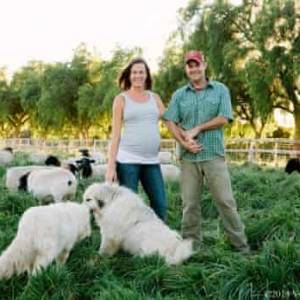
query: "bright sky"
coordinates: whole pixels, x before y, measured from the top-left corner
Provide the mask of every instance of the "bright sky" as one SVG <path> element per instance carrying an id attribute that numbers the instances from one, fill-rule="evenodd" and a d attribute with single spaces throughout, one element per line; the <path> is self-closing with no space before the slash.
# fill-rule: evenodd
<path id="1" fill-rule="evenodd" d="M 86 43 L 90 50 L 94 47 L 99 51 L 102 57 L 109 58 L 112 50 L 117 45 L 131 48 L 137 46 L 144 49 L 144 55 L 151 67 L 155 69 L 158 59 L 162 55 L 164 46 L 170 33 L 176 29 L 177 23 L 177 9 L 187 6 L 188 0 L 52 0 L 8 0 L 1 1 L 0 8 L 0 66 L 7 66 L 10 73 L 31 60 L 41 60 L 46 62 L 61 61 L 67 61 L 71 59 L 75 48 L 82 42 Z"/>

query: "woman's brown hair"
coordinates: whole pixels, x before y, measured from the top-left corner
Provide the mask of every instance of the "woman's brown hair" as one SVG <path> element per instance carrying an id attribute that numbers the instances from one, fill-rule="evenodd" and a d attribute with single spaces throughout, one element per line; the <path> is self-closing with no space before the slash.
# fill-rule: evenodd
<path id="1" fill-rule="evenodd" d="M 131 70 L 134 64 L 140 64 L 140 63 L 144 64 L 146 71 L 146 75 L 147 75 L 145 83 L 145 89 L 147 90 L 151 90 L 152 86 L 152 80 L 149 67 L 144 59 L 140 58 L 135 58 L 130 62 L 126 68 L 122 71 L 118 81 L 119 85 L 119 86 L 122 90 L 126 90 L 130 89 L 131 85 L 130 78 Z"/>

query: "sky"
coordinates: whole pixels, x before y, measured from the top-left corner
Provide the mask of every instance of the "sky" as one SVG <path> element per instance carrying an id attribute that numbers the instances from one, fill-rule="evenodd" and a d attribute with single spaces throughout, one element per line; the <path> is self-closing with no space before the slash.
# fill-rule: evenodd
<path id="1" fill-rule="evenodd" d="M 177 12 L 180 7 L 184 7 L 188 4 L 189 0 L 53 0 L 9 0 L 0 2 L 0 67 L 7 66 L 9 74 L 13 72 L 31 60 L 41 60 L 47 62 L 59 61 L 63 62 L 71 60 L 75 48 L 83 41 L 91 51 L 94 47 L 104 59 L 109 59 L 114 48 L 118 45 L 125 48 L 141 47 L 144 51 L 144 56 L 152 69 L 156 69 L 159 58 L 163 53 L 164 46 L 171 32 L 177 29 L 178 16 Z"/>

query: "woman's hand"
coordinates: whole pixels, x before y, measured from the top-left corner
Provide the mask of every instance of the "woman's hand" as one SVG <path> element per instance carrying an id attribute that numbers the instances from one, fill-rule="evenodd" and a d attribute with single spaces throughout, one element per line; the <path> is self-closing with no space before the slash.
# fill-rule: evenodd
<path id="1" fill-rule="evenodd" d="M 116 168 L 114 167 L 108 167 L 108 168 L 105 175 L 105 181 L 111 183 L 115 182 L 117 181 L 117 177 Z"/>

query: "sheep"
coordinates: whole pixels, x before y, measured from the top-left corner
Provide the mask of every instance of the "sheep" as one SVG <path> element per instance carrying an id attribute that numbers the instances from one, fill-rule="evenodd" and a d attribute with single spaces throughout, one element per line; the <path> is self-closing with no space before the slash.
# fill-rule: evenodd
<path id="1" fill-rule="evenodd" d="M 81 154 L 83 157 L 90 157 L 89 149 L 82 149 L 78 150 Z"/>
<path id="2" fill-rule="evenodd" d="M 57 157 L 53 155 L 49 155 L 40 153 L 32 153 L 30 156 L 29 160 L 33 163 L 38 164 L 44 164 L 48 166 L 52 165 L 53 166 L 61 166 L 61 162 L 60 161 Z"/>
<path id="3" fill-rule="evenodd" d="M 172 153 L 167 151 L 163 151 L 159 152 L 158 156 L 161 164 L 171 164 L 172 162 Z"/>
<path id="4" fill-rule="evenodd" d="M 65 198 L 74 199 L 76 192 L 77 186 L 77 182 L 76 178 L 72 172 L 63 168 L 58 167 L 54 167 L 49 169 L 34 170 L 24 175 L 20 178 L 20 182 L 19 189 L 31 192 L 34 196 L 41 200 L 45 199 L 50 197 L 55 202 L 62 202 Z"/>
<path id="5" fill-rule="evenodd" d="M 92 165 L 92 176 L 97 176 L 104 177 L 107 169 L 107 164 L 99 164 L 97 165 Z"/>
<path id="6" fill-rule="evenodd" d="M 285 168 L 285 172 L 289 174 L 290 174 L 294 171 L 298 171 L 300 174 L 300 158 L 294 158 L 289 160 L 288 160 L 287 164 Z"/>
<path id="7" fill-rule="evenodd" d="M 90 216 L 89 208 L 84 204 L 80 204 L 72 202 L 61 203 L 53 204 L 47 206 L 31 207 L 25 211 L 20 220 L 16 236 L 9 246 L 3 252 L 0 258 L 0 279 L 5 278 L 9 278 L 15 273 L 19 274 L 26 271 L 30 274 L 35 275 L 50 264 L 54 259 L 59 263 L 64 264 L 68 257 L 75 243 L 91 235 Z"/>
<path id="8" fill-rule="evenodd" d="M 1 150 L 0 151 L 0 165 L 5 166 L 9 165 L 12 161 L 14 157 L 13 154 L 13 149 L 11 147 L 7 147 Z"/>
<path id="9" fill-rule="evenodd" d="M 12 191 L 16 191 L 19 189 L 20 179 L 22 176 L 34 170 L 49 168 L 53 168 L 54 167 L 40 166 L 18 166 L 16 167 L 12 167 L 7 169 L 6 174 L 6 181 L 5 185 L 8 190 Z"/>
<path id="10" fill-rule="evenodd" d="M 23 166 L 11 167 L 7 169 L 6 174 L 6 180 L 5 185 L 8 190 L 13 191 L 17 191 L 19 188 L 20 182 L 20 178 L 24 175 L 34 170 L 39 170 L 43 169 L 56 168 L 55 166 L 45 166 L 32 165 L 28 166 Z M 62 163 L 62 168 L 66 169 L 70 171 L 75 175 L 77 171 L 77 167 L 73 164 L 67 163 Z"/>
<path id="11" fill-rule="evenodd" d="M 61 162 L 56 156 L 52 155 L 48 155 L 44 161 L 44 164 L 47 166 L 55 166 L 64 168 L 70 171 L 75 175 L 77 171 L 78 171 L 76 166 L 74 162 L 70 162 L 66 161 Z"/>
<path id="12" fill-rule="evenodd" d="M 79 152 L 81 152 L 83 158 L 86 157 L 87 157 L 95 161 L 95 163 L 101 164 L 105 162 L 105 158 L 103 154 L 102 153 L 93 151 L 94 152 L 90 153 L 89 149 L 80 149 Z"/>
<path id="13" fill-rule="evenodd" d="M 161 169 L 164 180 L 169 181 L 175 181 L 179 180 L 180 172 L 179 166 L 178 168 L 177 166 L 170 164 L 162 164 L 161 167 Z"/>
<path id="14" fill-rule="evenodd" d="M 49 155 L 45 161 L 45 165 L 50 166 L 54 166 L 61 167 L 70 171 L 75 175 L 78 170 L 75 164 L 75 163 L 63 161 L 62 163 L 56 156 L 52 155 Z"/>
<path id="15" fill-rule="evenodd" d="M 95 162 L 94 160 L 87 157 L 83 157 L 82 159 L 76 161 L 76 162 L 78 165 L 78 170 L 81 171 L 81 174 L 83 178 L 85 178 L 97 176 L 104 176 L 107 168 L 107 164 L 93 165 L 91 164 Z"/>
<path id="16" fill-rule="evenodd" d="M 87 178 L 91 176 L 92 176 L 92 168 L 91 163 L 95 162 L 94 161 L 88 157 L 84 157 L 79 160 L 76 161 L 76 164 L 77 162 L 79 172 L 81 172 L 82 179 L 83 178 Z"/>
<path id="17" fill-rule="evenodd" d="M 51 166 L 49 165 L 56 166 L 61 166 L 61 162 L 60 161 L 57 157 L 53 155 L 49 155 L 46 159 L 44 163 L 46 164 L 44 165 Z"/>
<path id="18" fill-rule="evenodd" d="M 78 171 L 78 169 L 76 165 L 72 163 L 65 163 L 63 161 L 61 167 L 70 171 L 71 171 L 75 176 Z"/>

